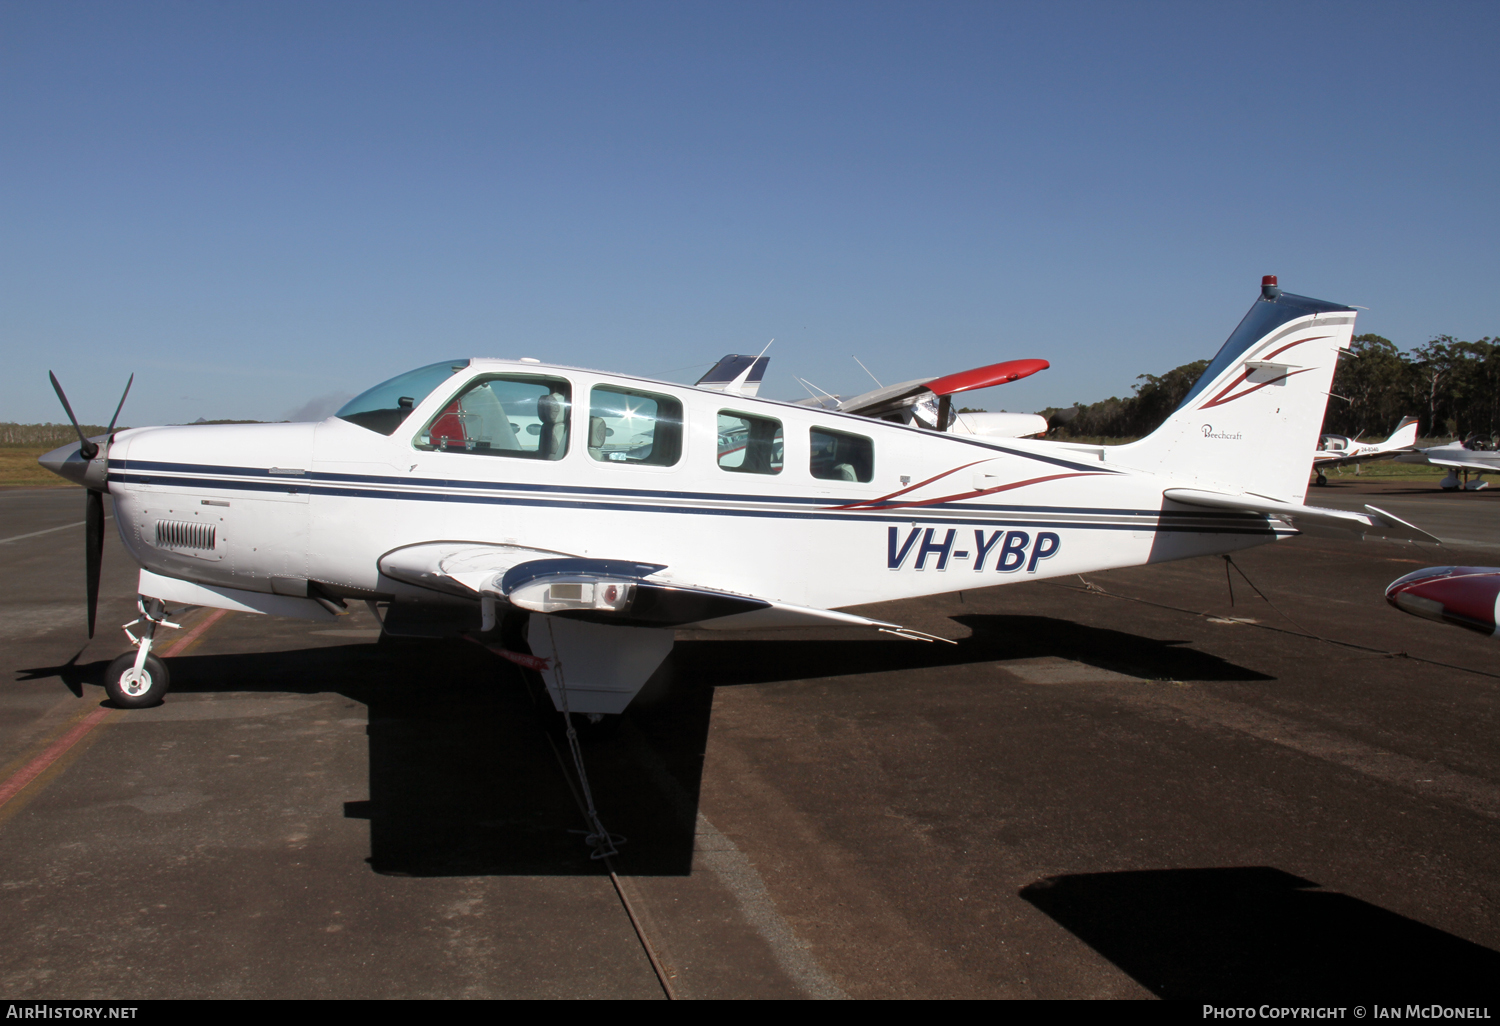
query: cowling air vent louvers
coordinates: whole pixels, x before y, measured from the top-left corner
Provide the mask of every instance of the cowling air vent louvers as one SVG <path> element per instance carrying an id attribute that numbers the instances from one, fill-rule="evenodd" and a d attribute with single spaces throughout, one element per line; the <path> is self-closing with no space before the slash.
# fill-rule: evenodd
<path id="1" fill-rule="evenodd" d="M 158 547 L 202 550 L 211 552 L 216 546 L 216 526 L 206 524 L 159 520 L 156 524 L 156 543 Z"/>

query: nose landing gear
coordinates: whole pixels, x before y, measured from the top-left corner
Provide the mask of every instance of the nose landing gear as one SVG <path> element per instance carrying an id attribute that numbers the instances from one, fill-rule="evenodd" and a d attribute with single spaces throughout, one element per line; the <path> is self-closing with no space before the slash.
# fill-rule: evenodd
<path id="1" fill-rule="evenodd" d="M 138 597 L 138 608 L 142 615 L 122 628 L 136 647 L 135 653 L 124 653 L 109 665 L 105 682 L 106 691 L 115 705 L 124 708 L 141 708 L 159 704 L 170 686 L 169 674 L 163 661 L 151 653 L 157 626 L 164 626 L 179 629 L 180 625 L 166 620 L 167 611 L 160 599 Z M 137 638 L 128 628 L 143 622 L 141 637 Z"/>

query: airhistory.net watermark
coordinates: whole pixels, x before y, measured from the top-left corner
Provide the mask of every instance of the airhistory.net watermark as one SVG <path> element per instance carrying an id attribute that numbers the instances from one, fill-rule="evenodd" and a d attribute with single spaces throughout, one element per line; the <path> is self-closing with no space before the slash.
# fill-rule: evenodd
<path id="1" fill-rule="evenodd" d="M 62 1005 L 42 1003 L 10 1003 L 6 1009 L 5 1019 L 134 1019 L 138 1008 L 130 1006 L 104 1006 Z"/>

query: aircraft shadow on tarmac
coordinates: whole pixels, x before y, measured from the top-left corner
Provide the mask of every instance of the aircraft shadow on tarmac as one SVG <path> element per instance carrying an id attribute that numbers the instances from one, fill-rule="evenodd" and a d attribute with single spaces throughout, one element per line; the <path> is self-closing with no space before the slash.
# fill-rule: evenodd
<path id="1" fill-rule="evenodd" d="M 468 643 L 418 643 L 346 645 L 277 652 L 172 657 L 172 691 L 165 701 L 190 693 L 339 694 L 368 708 L 368 794 L 328 795 L 330 815 L 369 820 L 371 868 L 396 876 L 605 874 L 582 840 L 583 820 L 562 767 L 568 753 L 560 715 L 538 703 L 525 678 L 509 665 Z M 609 829 L 630 839 L 616 863 L 621 871 L 639 875 L 686 875 L 691 871 L 699 788 L 712 702 L 712 687 L 678 687 L 666 698 L 634 710 L 614 736 L 585 741 L 586 763 L 597 804 Z M 75 694 L 102 682 L 107 662 L 26 669 L 20 679 L 60 678 Z"/>
<path id="2" fill-rule="evenodd" d="M 331 646 L 279 652 L 184 656 L 170 659 L 174 693 L 337 693 L 368 707 L 369 796 L 328 796 L 347 817 L 369 820 L 372 868 L 381 873 L 415 875 L 573 875 L 605 872 L 584 844 L 561 721 L 532 679 L 473 645 L 445 641 Z M 905 641 L 685 640 L 636 701 L 615 735 L 585 741 L 586 766 L 605 825 L 628 838 L 616 865 L 633 875 L 684 875 L 691 872 L 700 787 L 715 687 L 941 667 L 977 662 L 1054 655 L 1154 679 L 1254 681 L 1269 677 L 1179 645 L 1045 617 L 976 615 L 957 618 L 974 633 L 956 645 Z M 59 678 L 75 694 L 102 680 L 106 662 L 25 670 L 23 679 Z"/>
<path id="3" fill-rule="evenodd" d="M 955 644 L 892 641 L 751 641 L 683 642 L 673 651 L 678 673 L 719 686 L 909 670 L 1005 660 L 1055 656 L 1145 679 L 1207 681 L 1268 681 L 1276 678 L 1191 648 L 1188 641 L 1162 641 L 1047 616 L 976 614 L 951 617 L 972 633 Z"/>
<path id="4" fill-rule="evenodd" d="M 1161 998 L 1236 1004 L 1307 1002 L 1441 1001 L 1445 1004 L 1462 1003 L 1467 996 L 1493 995 L 1493 981 L 1500 978 L 1500 953 L 1341 893 L 1318 890 L 1319 885 L 1272 867 L 1235 867 L 1083 874 L 1049 877 L 1021 889 L 1020 895 Z"/>

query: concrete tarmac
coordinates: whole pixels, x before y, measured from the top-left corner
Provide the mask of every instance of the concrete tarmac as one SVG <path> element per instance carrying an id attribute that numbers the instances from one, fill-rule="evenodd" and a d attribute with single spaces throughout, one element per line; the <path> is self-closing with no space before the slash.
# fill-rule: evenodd
<path id="1" fill-rule="evenodd" d="M 56 756 L 0 806 L 0 992 L 11 998 L 290 997 L 980 997 L 1160 997 L 1231 1003 L 1422 1001 L 1472 1005 L 1500 980 L 1500 745 L 1496 745 L 1500 665 L 1494 640 L 1398 613 L 1383 601 L 1384 584 L 1419 565 L 1496 562 L 1500 495 L 1336 485 L 1309 493 L 1316 505 L 1371 502 L 1463 546 L 1429 547 L 1310 537 L 1218 557 L 873 606 L 871 613 L 959 641 L 951 647 L 830 630 L 740 636 L 721 642 L 683 631 L 662 691 L 585 752 L 604 822 L 623 836 L 617 884 L 588 853 L 554 714 L 537 706 L 520 675 L 471 644 L 389 644 L 363 607 L 332 625 L 229 613 L 169 657 L 174 691 L 155 710 L 109 711 L 98 681 L 133 615 L 134 567 L 110 533 L 97 638 L 84 643 L 81 491 L 0 491 L 1 789 Z M 187 612 L 184 635 L 213 614 Z"/>

